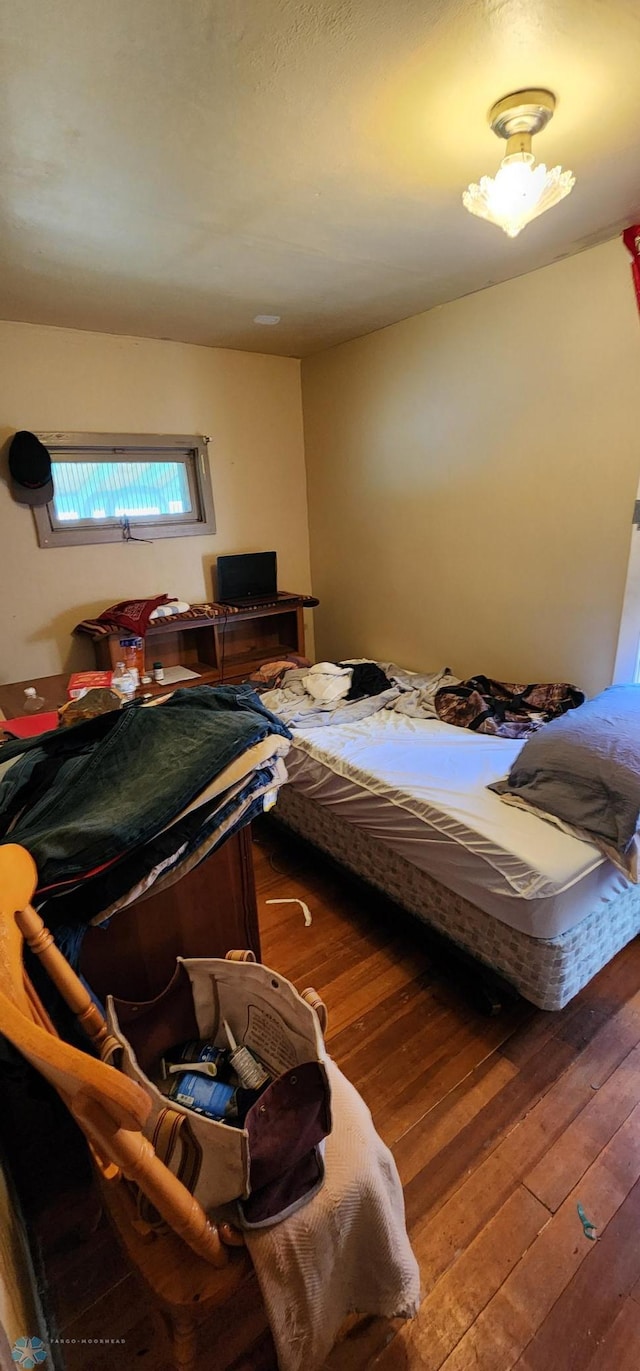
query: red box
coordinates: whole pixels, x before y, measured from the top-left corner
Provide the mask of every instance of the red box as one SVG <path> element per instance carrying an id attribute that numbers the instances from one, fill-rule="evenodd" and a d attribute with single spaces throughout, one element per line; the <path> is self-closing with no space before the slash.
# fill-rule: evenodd
<path id="1" fill-rule="evenodd" d="M 70 700 L 79 698 L 84 691 L 94 688 L 110 688 L 112 679 L 112 671 L 87 671 L 74 673 L 70 676 L 66 691 Z"/>

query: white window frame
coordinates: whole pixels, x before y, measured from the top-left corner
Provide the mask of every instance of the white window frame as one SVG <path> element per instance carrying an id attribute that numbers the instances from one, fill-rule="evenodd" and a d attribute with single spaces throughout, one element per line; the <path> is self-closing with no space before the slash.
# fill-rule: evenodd
<path id="1" fill-rule="evenodd" d="M 629 560 L 614 672 L 614 684 L 636 683 L 640 682 L 640 486 L 633 516 Z"/>
<path id="2" fill-rule="evenodd" d="M 156 517 L 124 516 L 119 522 L 94 520 L 76 525 L 56 520 L 52 501 L 47 506 L 32 508 L 40 547 L 72 546 L 131 540 L 155 541 L 160 538 L 209 535 L 216 530 L 207 436 L 116 434 L 38 433 L 37 436 L 47 449 L 53 462 L 156 462 L 185 462 L 193 508 L 193 514 L 165 515 Z"/>

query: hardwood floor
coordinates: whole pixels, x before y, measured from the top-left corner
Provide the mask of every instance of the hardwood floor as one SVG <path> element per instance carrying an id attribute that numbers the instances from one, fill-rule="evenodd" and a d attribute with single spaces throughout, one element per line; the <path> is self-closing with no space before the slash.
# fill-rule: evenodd
<path id="1" fill-rule="evenodd" d="M 626 948 L 563 1012 L 547 1015 L 518 1001 L 493 1020 L 480 1017 L 456 985 L 456 975 L 426 943 L 423 932 L 384 899 L 351 882 L 323 860 L 266 824 L 256 831 L 255 859 L 264 959 L 303 988 L 313 984 L 328 1004 L 330 1052 L 367 1100 L 379 1131 L 393 1150 L 405 1189 L 408 1226 L 422 1274 L 423 1300 L 418 1318 L 409 1324 L 357 1320 L 327 1361 L 327 1371 L 547 1371 L 639 1371 L 640 1351 L 640 940 Z M 134 1365 L 168 1371 L 166 1345 L 106 1226 L 79 1244 L 73 1226 L 95 1212 L 90 1192 L 81 1188 L 51 1201 L 38 1223 L 68 1371 L 121 1371 Z M 202 1371 L 273 1371 L 273 1351 L 257 1302 L 202 1339 Z M 307 900 L 314 921 L 306 928 L 299 905 L 267 902 L 295 897 Z M 584 1234 L 578 1203 L 598 1230 L 595 1242 Z M 126 1339 L 111 1345 L 81 1343 L 88 1338 Z"/>

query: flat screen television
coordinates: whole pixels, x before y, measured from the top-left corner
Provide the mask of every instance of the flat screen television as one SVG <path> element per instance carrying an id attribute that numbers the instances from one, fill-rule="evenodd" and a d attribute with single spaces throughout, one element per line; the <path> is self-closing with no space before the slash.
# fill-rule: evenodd
<path id="1" fill-rule="evenodd" d="M 217 583 L 216 596 L 218 603 L 233 603 L 263 599 L 275 599 L 277 595 L 277 562 L 275 550 L 259 553 L 221 556 L 217 558 L 216 577 Z"/>

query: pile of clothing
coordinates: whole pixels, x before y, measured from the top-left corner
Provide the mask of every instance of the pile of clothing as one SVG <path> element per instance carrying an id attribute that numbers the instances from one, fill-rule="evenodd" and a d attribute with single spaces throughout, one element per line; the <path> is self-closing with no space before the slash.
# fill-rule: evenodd
<path id="1" fill-rule="evenodd" d="M 256 690 L 261 690 L 263 703 L 291 727 L 314 727 L 353 723 L 385 708 L 420 719 L 434 719 L 482 733 L 511 738 L 525 738 L 544 724 L 583 703 L 586 696 L 576 687 L 567 683 L 528 684 L 504 683 L 480 674 L 464 681 L 452 674 L 449 668 L 426 674 L 408 671 L 392 663 L 361 659 L 336 663 L 322 662 L 309 669 L 287 669 L 286 663 L 264 664 L 255 683 Z"/>
<path id="2" fill-rule="evenodd" d="M 442 721 L 479 732 L 516 739 L 525 738 L 545 724 L 584 703 L 586 695 L 575 686 L 565 683 L 524 684 L 501 682 L 483 675 L 479 675 L 464 681 L 452 681 L 438 691 L 436 698 L 437 715 Z"/>
<path id="3" fill-rule="evenodd" d="M 226 838 L 271 806 L 287 776 L 283 759 L 290 745 L 290 732 L 247 687 L 196 687 L 178 690 L 159 701 L 129 707 L 29 739 L 12 741 L 0 747 L 0 843 L 19 843 L 30 851 L 39 870 L 35 906 L 76 965 L 83 931 L 88 923 L 99 923 L 146 894 L 171 885 L 200 862 Z"/>
<path id="4" fill-rule="evenodd" d="M 322 662 L 310 667 L 283 669 L 273 675 L 271 665 L 285 668 L 285 663 L 265 664 L 252 680 L 256 690 L 262 690 L 262 702 L 290 727 L 300 726 L 313 727 L 354 722 L 393 704 L 401 692 L 396 684 L 388 678 L 381 666 L 373 661 L 366 659 L 336 663 Z"/>

